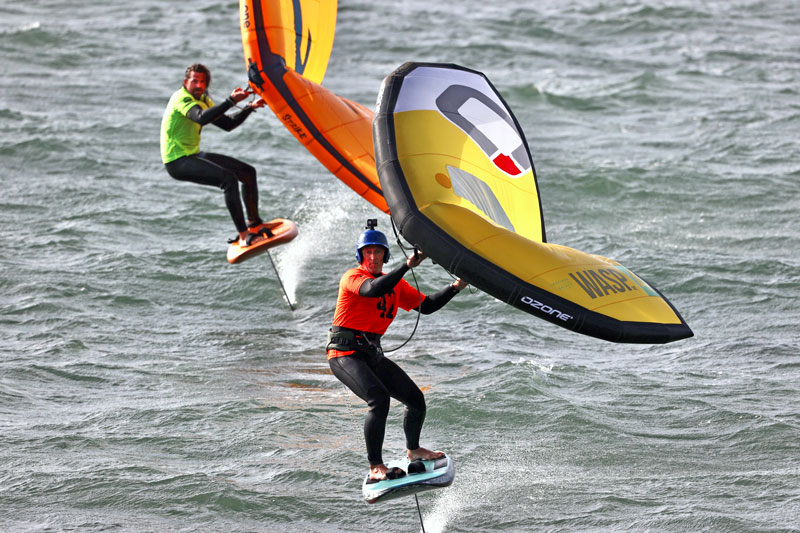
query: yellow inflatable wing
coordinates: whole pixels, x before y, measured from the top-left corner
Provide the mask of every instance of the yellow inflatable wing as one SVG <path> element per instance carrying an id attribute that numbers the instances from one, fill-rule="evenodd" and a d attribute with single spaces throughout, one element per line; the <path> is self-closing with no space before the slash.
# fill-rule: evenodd
<path id="1" fill-rule="evenodd" d="M 294 136 L 329 170 L 352 189 L 384 212 L 388 212 L 375 167 L 371 132 L 372 112 L 364 106 L 341 97 L 321 86 L 333 44 L 337 6 L 337 0 L 240 0 L 240 25 L 245 59 L 251 88 L 266 101 L 274 113 Z"/>
<path id="2" fill-rule="evenodd" d="M 647 282 L 614 260 L 547 242 L 535 171 L 525 137 L 511 111 L 489 80 L 481 73 L 454 65 L 406 63 L 384 80 L 378 99 L 378 109 L 373 122 L 373 137 L 380 181 L 393 217 L 402 235 L 443 267 L 496 298 L 543 319 L 579 333 L 614 342 L 637 343 L 665 343 L 689 337 L 694 334 L 670 302 Z"/>

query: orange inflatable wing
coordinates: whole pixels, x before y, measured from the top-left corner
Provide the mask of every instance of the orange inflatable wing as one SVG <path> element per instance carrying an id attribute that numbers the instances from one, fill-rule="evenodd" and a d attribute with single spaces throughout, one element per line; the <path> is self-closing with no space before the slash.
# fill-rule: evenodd
<path id="1" fill-rule="evenodd" d="M 336 13 L 336 1 L 302 0 L 240 0 L 240 22 L 245 60 L 251 87 L 262 97 L 285 126 L 329 171 L 368 201 L 384 212 L 389 212 L 376 172 L 372 139 L 372 112 L 363 106 L 339 96 L 320 85 L 325 72 L 333 41 Z"/>

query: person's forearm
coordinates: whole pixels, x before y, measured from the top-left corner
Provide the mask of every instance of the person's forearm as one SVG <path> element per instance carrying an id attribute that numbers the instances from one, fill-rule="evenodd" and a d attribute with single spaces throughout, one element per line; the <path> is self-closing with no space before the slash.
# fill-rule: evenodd
<path id="1" fill-rule="evenodd" d="M 213 122 L 223 116 L 226 111 L 232 107 L 234 103 L 230 97 L 221 103 L 204 110 L 200 105 L 196 105 L 189 110 L 187 117 L 191 120 L 203 126 Z"/>
<path id="2" fill-rule="evenodd" d="M 377 278 L 372 279 L 368 279 L 359 287 L 359 295 L 367 297 L 380 297 L 390 292 L 402 278 L 405 273 L 409 270 L 408 264 L 403 263 L 392 271 Z"/>
<path id="3" fill-rule="evenodd" d="M 226 115 L 223 115 L 213 122 L 214 125 L 228 132 L 233 130 L 243 123 L 246 118 L 254 111 L 253 108 L 247 107 L 237 114 L 231 117 Z"/>
<path id="4" fill-rule="evenodd" d="M 419 307 L 420 313 L 427 315 L 439 310 L 445 305 L 460 291 L 452 284 L 434 294 L 426 297 Z"/>

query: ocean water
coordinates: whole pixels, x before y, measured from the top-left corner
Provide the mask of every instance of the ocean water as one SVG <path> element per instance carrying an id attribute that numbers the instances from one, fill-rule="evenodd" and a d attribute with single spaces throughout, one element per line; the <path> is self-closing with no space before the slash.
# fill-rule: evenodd
<path id="1" fill-rule="evenodd" d="M 427 532 L 538 531 L 800 531 L 800 241 L 796 230 L 800 207 L 800 14 L 794 1 L 734 1 L 721 2 L 594 0 L 525 2 L 340 0 L 336 39 L 324 85 L 342 95 L 372 107 L 382 78 L 405 61 L 453 62 L 485 72 L 508 102 L 526 133 L 537 169 L 549 241 L 615 258 L 645 277 L 666 294 L 694 330 L 695 338 L 660 346 L 616 345 L 580 336 L 523 314 L 479 292 L 463 292 L 441 312 L 423 317 L 411 343 L 391 355 L 424 388 L 429 408 L 422 444 L 448 451 L 458 466 L 454 485 L 418 497 Z M 369 216 L 387 230 L 390 221 L 340 183 L 303 149 L 265 108 L 233 134 L 206 128 L 202 147 L 250 161 L 259 170 L 262 214 L 295 219 L 301 236 L 271 254 L 295 309 L 291 312 L 266 257 L 230 267 L 223 257 L 233 228 L 218 191 L 172 181 L 159 161 L 158 136 L 162 111 L 188 64 L 201 61 L 213 71 L 212 94 L 220 98 L 246 81 L 236 2 L 73 2 L 34 0 L 0 6 L 0 172 L 3 190 L 0 205 L 0 530 L 14 532 L 101 531 L 420 531 L 413 498 L 367 506 L 361 501 L 360 484 L 367 467 L 361 431 L 365 407 L 330 374 L 322 351 L 341 273 L 353 264 L 353 242 Z M 386 457 L 402 453 L 401 407 L 393 404 L 385 442 Z M 436 291 L 450 276 L 429 260 L 416 270 L 423 291 Z M 409 337 L 416 317 L 404 313 L 389 330 L 387 348 Z"/>

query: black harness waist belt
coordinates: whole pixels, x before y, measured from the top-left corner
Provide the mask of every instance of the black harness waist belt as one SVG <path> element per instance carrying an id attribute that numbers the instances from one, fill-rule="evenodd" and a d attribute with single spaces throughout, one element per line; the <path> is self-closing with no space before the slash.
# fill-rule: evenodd
<path id="1" fill-rule="evenodd" d="M 327 340 L 326 351 L 333 349 L 341 351 L 354 351 L 381 352 L 380 341 L 381 335 L 369 332 L 364 332 L 340 326 L 332 326 L 329 330 Z"/>

